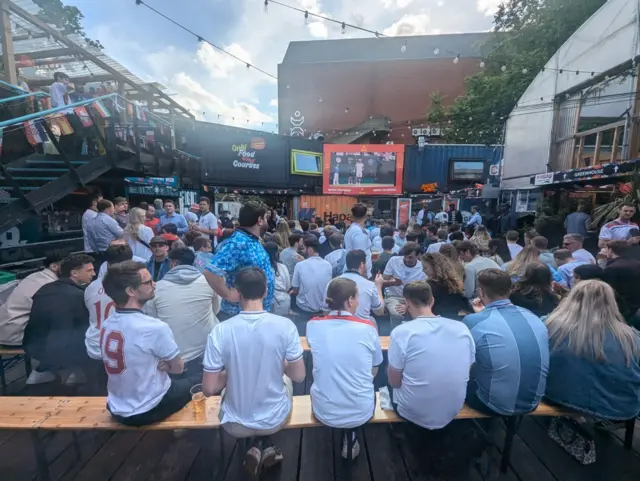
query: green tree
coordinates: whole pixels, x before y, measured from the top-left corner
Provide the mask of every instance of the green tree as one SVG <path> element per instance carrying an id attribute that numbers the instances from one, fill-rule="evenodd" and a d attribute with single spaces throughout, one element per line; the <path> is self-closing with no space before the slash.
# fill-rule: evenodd
<path id="1" fill-rule="evenodd" d="M 82 23 L 84 16 L 80 10 L 74 6 L 65 5 L 61 0 L 33 0 L 36 5 L 41 8 L 38 14 L 38 18 L 47 23 L 53 24 L 61 30 L 63 34 L 67 35 L 76 34 L 83 38 L 88 45 L 101 49 L 103 48 L 102 44 L 97 40 L 93 40 L 87 36 Z"/>
<path id="2" fill-rule="evenodd" d="M 445 106 L 444 105 L 444 96 L 438 91 L 430 93 L 430 107 L 427 115 L 427 119 L 431 127 L 437 127 L 441 129 L 442 137 L 446 142 L 447 134 L 448 118 Z"/>
<path id="3" fill-rule="evenodd" d="M 607 0 L 506 0 L 498 9 L 494 18 L 494 36 L 482 49 L 485 57 L 483 70 L 466 79 L 466 94 L 456 99 L 449 112 L 451 123 L 447 137 L 450 142 L 500 144 L 505 121 L 521 96 L 549 59 L 578 28 L 598 9 L 605 4 Z M 552 98 L 543 100 L 550 103 Z"/>

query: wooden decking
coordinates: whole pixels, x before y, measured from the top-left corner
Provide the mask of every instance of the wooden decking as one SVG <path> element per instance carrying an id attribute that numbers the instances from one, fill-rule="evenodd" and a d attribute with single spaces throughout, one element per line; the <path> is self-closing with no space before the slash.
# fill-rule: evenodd
<path id="1" fill-rule="evenodd" d="M 68 432 L 41 433 L 46 439 L 46 451 L 52 480 L 122 481 L 127 480 L 199 481 L 204 480 L 234 481 L 247 479 L 242 471 L 241 462 L 244 451 L 231 437 L 224 435 L 224 458 L 221 457 L 216 431 L 189 431 L 179 435 L 172 432 L 125 432 L 91 431 L 79 433 L 80 447 L 79 459 L 74 447 L 72 434 Z M 415 446 L 402 436 L 400 425 L 369 425 L 360 434 L 361 454 L 350 466 L 340 458 L 341 442 L 338 434 L 327 428 L 282 431 L 272 437 L 285 456 L 283 465 L 263 475 L 262 479 L 270 481 L 334 481 L 350 479 L 354 481 L 438 481 L 444 479 L 479 481 L 484 479 L 484 458 L 456 477 L 445 476 L 434 477 L 425 465 L 423 453 L 429 453 L 438 446 Z M 624 429 L 597 433 L 597 462 L 590 466 L 581 466 L 546 436 L 546 418 L 525 418 L 515 439 L 509 472 L 500 478 L 495 469 L 492 478 L 507 481 L 634 481 L 640 480 L 640 421 L 637 425 L 633 452 L 623 449 Z M 0 431 L 0 480 L 5 481 L 28 481 L 39 479 L 30 432 Z M 17 365 L 7 371 L 9 394 L 38 394 L 36 390 L 24 387 L 24 370 L 22 365 Z M 295 386 L 296 394 L 307 394 L 312 381 L 309 377 L 305 383 Z M 501 447 L 505 432 L 501 425 L 493 437 Z M 62 391 L 54 394 L 69 394 Z"/>

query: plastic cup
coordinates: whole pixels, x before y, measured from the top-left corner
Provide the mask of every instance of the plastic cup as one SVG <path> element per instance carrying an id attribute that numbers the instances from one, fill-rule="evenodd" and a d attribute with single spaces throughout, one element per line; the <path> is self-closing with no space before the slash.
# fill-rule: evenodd
<path id="1" fill-rule="evenodd" d="M 202 390 L 202 384 L 197 384 L 192 387 L 190 391 L 194 412 L 196 415 L 200 415 L 204 414 L 205 410 L 206 398 Z"/>

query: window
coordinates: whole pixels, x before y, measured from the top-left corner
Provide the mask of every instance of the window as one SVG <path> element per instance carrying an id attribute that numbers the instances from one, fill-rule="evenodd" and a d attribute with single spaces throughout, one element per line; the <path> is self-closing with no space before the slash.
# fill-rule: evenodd
<path id="1" fill-rule="evenodd" d="M 322 153 L 302 151 L 300 150 L 292 150 L 291 157 L 291 174 L 310 175 L 315 175 L 319 176 L 322 175 L 323 157 Z"/>
<path id="2" fill-rule="evenodd" d="M 450 162 L 450 170 L 449 177 L 450 181 L 467 182 L 484 182 L 484 169 L 485 163 L 481 160 L 462 160 L 452 159 Z"/>

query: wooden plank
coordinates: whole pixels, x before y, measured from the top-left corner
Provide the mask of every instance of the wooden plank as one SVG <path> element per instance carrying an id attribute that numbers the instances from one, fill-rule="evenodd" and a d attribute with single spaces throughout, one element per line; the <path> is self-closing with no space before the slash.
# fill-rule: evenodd
<path id="1" fill-rule="evenodd" d="M 170 445 L 150 476 L 149 480 L 165 481 L 182 480 L 186 477 L 199 451 L 199 447 L 194 441 L 192 437 L 185 433 L 178 438 Z"/>
<path id="2" fill-rule="evenodd" d="M 640 457 L 640 420 L 636 419 L 633 439 L 632 450 L 635 451 Z M 620 442 L 624 443 L 625 433 L 625 428 L 617 429 L 616 430 L 610 431 L 612 435 L 616 437 Z"/>
<path id="3" fill-rule="evenodd" d="M 592 164 L 593 165 L 597 165 L 600 163 L 599 160 L 601 148 L 602 140 L 602 131 L 599 131 L 596 136 L 596 143 L 594 153 L 594 158 Z"/>
<path id="4" fill-rule="evenodd" d="M 110 481 L 131 481 L 135 480 L 146 481 L 164 453 L 174 440 L 172 432 L 151 432 L 144 434 L 143 438 L 138 443 L 122 465 L 118 469 Z"/>
<path id="5" fill-rule="evenodd" d="M 334 463 L 331 430 L 325 426 L 320 428 L 303 430 L 300 460 L 299 481 L 311 480 L 316 481 L 334 481 Z"/>
<path id="6" fill-rule="evenodd" d="M 301 444 L 302 440 L 303 430 L 298 429 L 292 430 L 284 430 L 275 434 L 272 439 L 276 446 L 283 453 L 283 461 L 279 466 L 265 472 L 261 477 L 261 481 L 297 481 L 300 461 Z"/>
<path id="7" fill-rule="evenodd" d="M 79 460 L 73 445 L 69 445 L 62 454 L 50 466 L 50 472 L 52 479 L 58 479 L 61 481 L 70 481 L 75 480 L 77 475 L 109 439 L 114 433 L 100 432 L 93 432 L 89 433 L 82 433 L 80 438 L 81 456 Z"/>
<path id="8" fill-rule="evenodd" d="M 619 148 L 618 147 L 619 140 L 619 136 L 621 129 L 622 128 L 618 127 L 614 129 L 614 133 L 611 148 L 611 153 L 610 162 L 615 162 L 618 160 L 616 159 L 618 152 Z"/>
<path id="9" fill-rule="evenodd" d="M 368 455 L 362 432 L 358 432 L 358 438 L 360 446 L 360 453 L 358 457 L 351 461 L 342 458 L 341 454 L 342 450 L 342 440 L 341 431 L 337 429 L 332 429 L 333 452 L 335 475 L 335 481 L 369 481 L 373 479 L 370 472 Z M 384 456 L 384 453 L 376 453 L 373 455 Z"/>
<path id="10" fill-rule="evenodd" d="M 582 159 L 584 148 L 585 138 L 583 135 L 581 138 L 580 136 L 579 146 L 576 160 L 572 168 L 577 168 L 581 167 L 582 163 Z"/>
<path id="11" fill-rule="evenodd" d="M 409 476 L 404 464 L 400 450 L 397 443 L 393 441 L 391 430 L 390 426 L 377 425 L 366 426 L 363 430 L 364 445 L 361 440 L 361 449 L 365 448 L 369 454 L 369 459 L 371 466 L 372 475 L 374 480 L 397 481 L 409 481 Z"/>
<path id="12" fill-rule="evenodd" d="M 142 432 L 119 432 L 109 438 L 108 440 L 86 466 L 79 472 L 78 477 L 81 479 L 108 479 L 115 473 L 145 434 Z"/>

